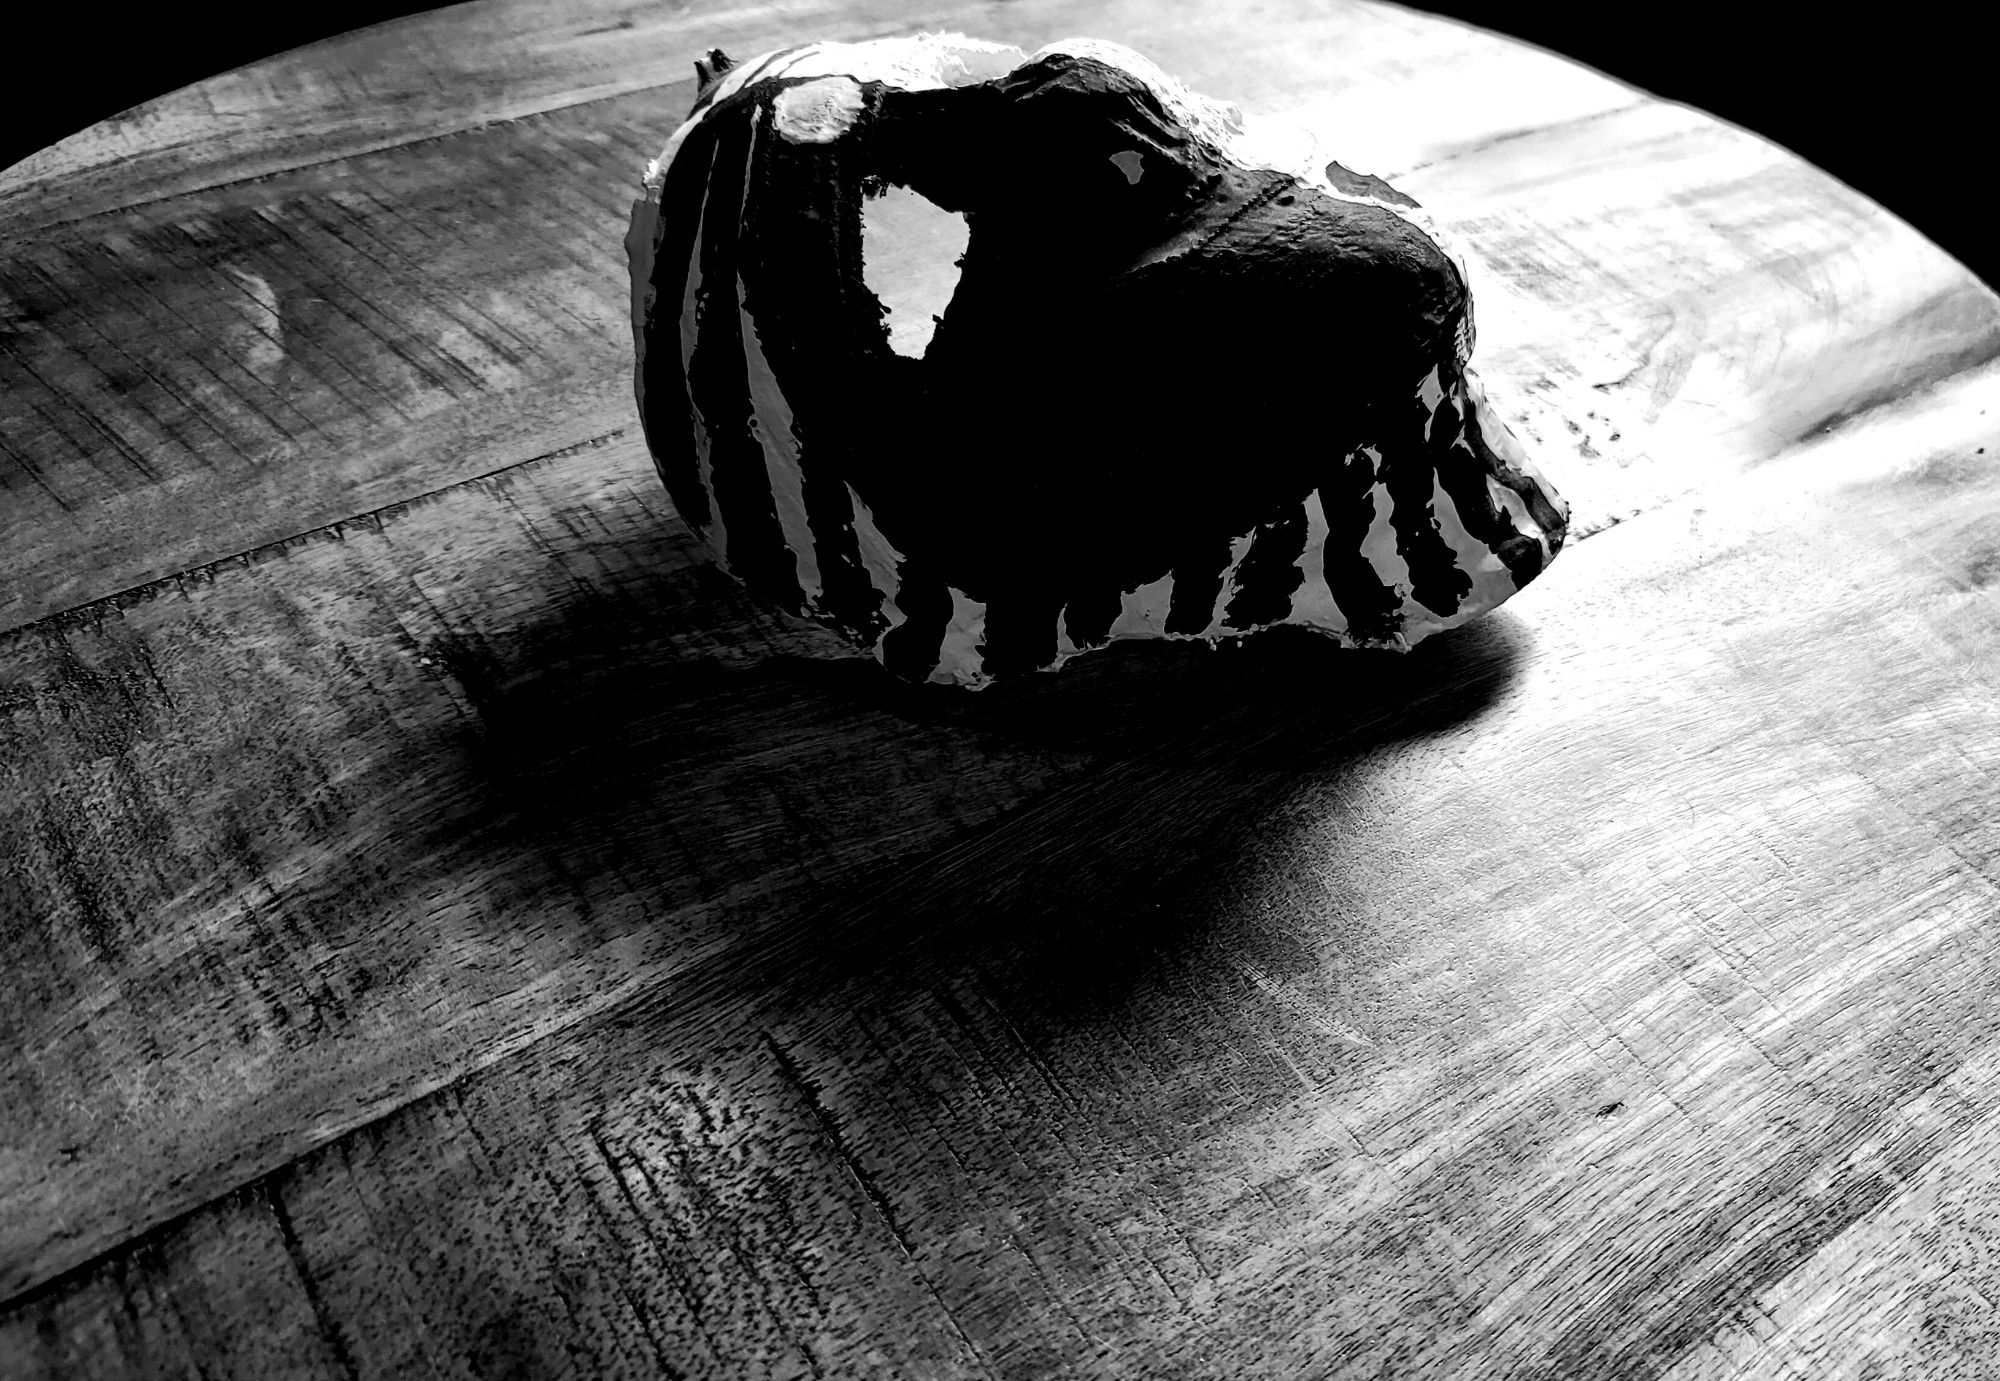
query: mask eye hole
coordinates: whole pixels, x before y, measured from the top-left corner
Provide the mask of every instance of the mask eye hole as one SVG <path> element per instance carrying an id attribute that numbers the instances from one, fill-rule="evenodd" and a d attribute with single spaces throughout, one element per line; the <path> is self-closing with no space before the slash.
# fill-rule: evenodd
<path id="1" fill-rule="evenodd" d="M 910 189 L 892 184 L 863 199 L 863 281 L 886 309 L 890 349 L 899 355 L 920 360 L 925 354 L 941 317 L 954 296 L 961 276 L 960 264 L 969 243 L 969 227 L 964 215 L 947 211 Z"/>

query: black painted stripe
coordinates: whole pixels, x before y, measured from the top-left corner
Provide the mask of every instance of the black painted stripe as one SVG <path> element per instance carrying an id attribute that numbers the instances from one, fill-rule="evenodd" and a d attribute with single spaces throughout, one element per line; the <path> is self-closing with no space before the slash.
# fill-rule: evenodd
<path id="1" fill-rule="evenodd" d="M 1232 552 L 1232 536 L 1218 530 L 1190 543 L 1174 562 L 1172 569 L 1174 583 L 1165 629 L 1172 634 L 1197 635 L 1206 630 L 1213 619 Z"/>
<path id="2" fill-rule="evenodd" d="M 775 507 L 763 450 L 751 427 L 751 407 L 738 287 L 739 233 L 748 170 L 760 108 L 748 103 L 734 109 L 722 108 L 708 118 L 721 124 L 700 235 L 700 267 L 695 344 L 688 368 L 691 398 L 708 439 L 710 482 L 726 535 L 725 555 L 730 568 L 748 587 L 797 613 L 805 600 Z"/>
<path id="3" fill-rule="evenodd" d="M 902 584 L 895 601 L 906 620 L 888 632 L 880 644 L 884 667 L 903 680 L 924 682 L 938 666 L 942 643 L 953 613 L 953 601 L 946 582 L 927 562 L 914 558 L 905 561 L 901 570 Z"/>
<path id="4" fill-rule="evenodd" d="M 639 370 L 642 427 L 655 464 L 679 514 L 700 534 L 709 531 L 715 516 L 699 472 L 688 383 L 684 368 L 678 325 L 702 217 L 702 210 L 716 145 L 716 129 L 706 120 L 691 130 L 666 170 L 659 197 L 651 285 L 655 295 L 651 309 L 640 328 L 651 344 L 640 349 Z"/>
<path id="5" fill-rule="evenodd" d="M 820 614 L 826 622 L 861 646 L 872 648 L 889 623 L 860 549 L 849 490 L 857 447 L 883 445 L 881 410 L 862 401 L 867 390 L 854 379 L 857 358 L 867 354 L 867 341 L 854 327 L 880 328 L 871 309 L 851 300 L 861 276 L 859 234 L 861 169 L 848 139 L 829 145 L 800 145 L 769 139 L 751 169 L 739 263 L 747 307 L 757 324 L 765 355 L 793 413 L 804 507 L 821 581 Z"/>
<path id="6" fill-rule="evenodd" d="M 846 483 L 831 469 L 807 462 L 810 448 L 802 442 L 803 499 L 822 582 L 820 602 L 823 616 L 860 645 L 871 647 L 888 624 L 882 610 L 882 597 L 868 574 L 855 528 L 855 513 Z"/>
<path id="7" fill-rule="evenodd" d="M 1396 591 L 1385 584 L 1361 548 L 1375 519 L 1374 472 L 1368 457 L 1356 452 L 1326 474 L 1318 490 L 1329 527 L 1324 549 L 1324 576 L 1330 592 L 1348 626 L 1349 636 L 1362 641 L 1386 639 L 1398 631 L 1401 600 Z"/>
<path id="8" fill-rule="evenodd" d="M 1461 525 L 1469 535 L 1498 556 L 1518 589 L 1539 573 L 1545 564 L 1542 546 L 1533 536 L 1519 532 L 1508 515 L 1496 505 L 1485 481 L 1489 475 L 1506 484 L 1506 474 L 1515 473 L 1484 441 L 1468 396 L 1462 438 L 1465 444 L 1436 451 L 1434 462 L 1439 483 L 1454 504 Z M 1457 386 L 1456 370 L 1446 381 L 1447 387 Z M 1531 506 L 1530 515 L 1540 517 Z"/>
<path id="9" fill-rule="evenodd" d="M 1447 391 L 1429 417 L 1430 433 L 1427 441 L 1422 431 L 1426 416 L 1419 398 L 1409 408 L 1396 410 L 1409 419 L 1385 456 L 1382 479 L 1392 502 L 1391 524 L 1396 536 L 1397 548 L 1409 571 L 1412 597 L 1441 617 L 1453 614 L 1473 588 L 1470 575 L 1458 568 L 1456 553 L 1441 533 L 1432 504 L 1436 457 L 1451 450 L 1461 429 L 1460 417 Z"/>
<path id="10" fill-rule="evenodd" d="M 1062 602 L 1060 593 L 1047 581 L 1020 579 L 993 593 L 986 606 L 983 662 L 986 672 L 998 676 L 1047 667 L 1055 661 L 1058 652 L 1057 621 Z"/>
<path id="11" fill-rule="evenodd" d="M 1305 578 L 1297 563 L 1304 551 L 1309 524 L 1303 499 L 1287 505 L 1277 517 L 1258 526 L 1235 576 L 1235 589 L 1225 614 L 1225 626 L 1242 631 L 1281 621 L 1290 614 L 1293 596 Z"/>
<path id="12" fill-rule="evenodd" d="M 1110 630 L 1123 609 L 1122 592 L 1108 578 L 1091 581 L 1070 591 L 1062 617 L 1063 628 L 1072 644 L 1080 648 L 1103 646 L 1109 640 Z"/>

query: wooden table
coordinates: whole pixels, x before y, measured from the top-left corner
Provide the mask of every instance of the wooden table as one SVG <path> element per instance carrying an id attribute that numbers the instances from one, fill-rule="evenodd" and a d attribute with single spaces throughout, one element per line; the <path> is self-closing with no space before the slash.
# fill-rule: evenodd
<path id="1" fill-rule="evenodd" d="M 1832 1377 L 2000 1375 L 2000 326 L 2000 300 L 1893 216 L 1757 137 L 1496 36 L 1361 0 L 701 0 L 679 11 L 622 0 L 479 0 L 271 59 L 93 127 L 0 179 L 0 1376 Z M 929 27 L 1033 45 L 1074 32 L 1124 40 L 1210 94 L 1313 123 L 1347 165 L 1391 177 L 1461 234 L 1476 256 L 1481 372 L 1576 511 L 1579 542 L 1500 613 L 1397 659 L 1271 635 L 1237 650 L 1125 645 L 1018 688 L 900 690 L 748 601 L 704 562 L 652 473 L 632 408 L 623 231 L 640 172 L 691 101 L 694 54 Z"/>

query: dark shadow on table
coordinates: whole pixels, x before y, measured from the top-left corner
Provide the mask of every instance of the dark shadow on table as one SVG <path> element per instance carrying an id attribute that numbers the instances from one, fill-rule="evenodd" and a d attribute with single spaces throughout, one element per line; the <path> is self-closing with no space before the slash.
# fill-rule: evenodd
<path id="1" fill-rule="evenodd" d="M 1208 945 L 1207 927 L 1229 912 L 1260 867 L 1287 848 L 1287 835 L 1316 823 L 1314 802 L 1379 761 L 1496 710 L 1526 661 L 1530 635 L 1522 622 L 1503 611 L 1402 653 L 1350 651 L 1302 630 L 1281 629 L 1218 650 L 1190 644 L 1133 644 L 1073 664 L 1054 677 L 911 710 L 1003 742 L 1090 748 L 1104 754 L 1103 765 L 978 832 L 826 905 L 810 927 L 822 937 L 810 972 L 797 972 L 787 987 L 801 1006 L 845 982 L 864 987 L 917 984 L 962 966 L 1000 965 L 1047 1010 L 1092 1011 L 1112 1002 L 1153 964 Z M 1280 935 L 1254 926 L 1242 937 L 1260 971 L 1280 977 L 1305 962 Z"/>
<path id="2" fill-rule="evenodd" d="M 1364 1017 L 1355 1042 L 1321 1038 L 1296 1058 L 1276 1050 L 1296 1012 L 1274 990 L 1323 998 L 1331 956 L 1357 997 L 1404 991 L 1412 942 L 1434 919 L 1327 904 L 1303 911 L 1271 890 L 1361 845 L 1339 825 L 1343 811 L 1377 819 L 1411 754 L 1449 754 L 1482 716 L 1499 716 L 1531 661 L 1531 624 L 1505 609 L 1402 654 L 1353 652 L 1287 629 L 1227 647 L 1133 642 L 1078 659 L 1061 671 L 975 694 L 892 683 L 871 662 L 703 656 L 712 631 L 754 615 L 712 572 L 658 576 L 632 605 L 536 630 L 480 693 L 492 782 L 532 835 L 635 858 L 669 846 L 688 809 L 762 810 L 789 753 L 860 741 L 851 791 L 874 802 L 866 812 L 774 821 L 807 847 L 870 846 L 884 780 L 938 763 L 1048 759 L 1064 765 L 1046 786 L 992 816 L 821 889 L 734 914 L 735 943 L 592 1023 L 584 1079 L 606 1106 L 677 1071 L 712 1071 L 724 1084 L 760 1070 L 745 1100 L 751 1139 L 817 1125 L 858 1174 L 892 1163 L 891 1190 L 927 1173 L 903 1114 L 925 1096 L 958 1098 L 972 1167 L 963 1181 L 923 1183 L 941 1206 L 914 1236 L 932 1244 L 1017 1202 L 1039 1246 L 1085 1240 L 1105 1200 L 1078 1148 L 1098 1150 L 1121 1176 L 1181 1174 L 1205 1130 L 1254 1129 L 1258 1117 L 1348 1112 L 1343 1097 L 1391 1060 L 1411 1059 L 1407 993 L 1388 1004 L 1405 1027 Z M 1612 1101 L 1598 1083 L 1569 1080 L 1424 1171 L 1426 1182 L 1468 1204 L 1508 1190 L 1518 1167 L 1486 1155 L 1492 1137 L 1538 1146 Z M 1347 1243 L 1357 1270 L 1397 1270 L 1426 1283 L 1428 1239 L 1408 1229 L 1406 1200 L 1375 1198 L 1354 1207 Z M 1409 1088 L 1437 1118 L 1473 1118 L 1493 1063 L 1474 1061 L 1426 1070 Z M 1305 1215 L 1281 1224 L 1285 1251 L 1324 1251 Z M 1423 1039 L 1456 1040 L 1455 1012 L 1425 1009 Z M 805 733 L 790 750 L 768 740 L 780 725 Z M 1394 858 L 1349 858 L 1356 866 L 1394 868 Z"/>
<path id="3" fill-rule="evenodd" d="M 660 914 L 806 857 L 818 885 L 766 903 L 752 896 L 728 924 L 744 938 L 728 988 L 764 1006 L 783 990 L 803 1000 L 841 982 L 947 962 L 957 947 L 1005 934 L 1015 946 L 1057 945 L 1064 953 L 1052 982 L 1109 982 L 1138 935 L 1151 944 L 1176 923 L 1154 913 L 1193 886 L 1224 886 L 1231 867 L 1267 848 L 1288 791 L 1478 717 L 1503 698 L 1526 654 L 1526 626 L 1504 610 L 1400 653 L 1351 651 L 1303 630 L 1279 629 L 1230 644 L 1124 642 L 984 692 L 896 683 L 871 661 L 710 655 L 718 630 L 763 617 L 717 572 L 700 566 L 652 580 L 629 602 L 528 632 L 500 663 L 461 656 L 452 668 L 483 719 L 479 772 L 522 847 L 559 855 L 570 872 L 615 872 Z M 894 843 L 922 825 L 928 845 Z"/>

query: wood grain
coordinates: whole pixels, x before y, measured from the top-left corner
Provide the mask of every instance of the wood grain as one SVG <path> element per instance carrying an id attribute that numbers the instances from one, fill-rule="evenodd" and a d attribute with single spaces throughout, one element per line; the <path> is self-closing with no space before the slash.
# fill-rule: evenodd
<path id="1" fill-rule="evenodd" d="M 145 1260 L 174 1257 L 259 1207 L 290 1227 L 326 1354 L 362 1374 L 1001 1375 L 1285 1376 L 1383 1368 L 1399 1374 L 1634 1377 L 1722 1358 L 1851 1349 L 1854 1321 L 1794 1307 L 1796 1339 L 1747 1346 L 1719 1324 L 1804 1293 L 1857 1258 L 1854 1237 L 1918 1215 L 1927 1271 L 1959 1266 L 1936 1297 L 1922 1272 L 1878 1271 L 1867 1320 L 1996 1289 L 1982 1244 L 1998 953 L 1987 936 L 2000 834 L 1967 811 L 1990 799 L 2000 743 L 1991 580 L 2000 482 L 1978 448 L 2000 445 L 1999 374 L 1900 418 L 1886 418 L 1582 545 L 1548 592 L 1403 662 L 1280 645 L 1190 660 L 1202 724 L 1129 731 L 1116 763 L 903 866 L 796 905 L 743 952 L 484 1067 L 166 1229 Z M 17 1302 L 4 1336 L 26 1366 L 63 1370 L 72 1319 L 102 1293 L 204 1285 L 120 1252 Z M 1980 1340 L 1978 1313 L 1905 1340 L 1862 1335 L 1882 1355 L 1950 1364 Z M 996 700 L 976 720 L 1030 739 L 1097 729 Z M 187 1362 L 217 1360 L 190 1329 Z"/>
<path id="2" fill-rule="evenodd" d="M 9 869 L 6 1104 L 22 1111 L 2 1222 L 8 1293 L 147 1222 L 179 1212 L 483 1061 L 732 946 L 788 895 L 824 887 L 990 817 L 1090 759 L 1075 747 L 996 753 L 974 732 L 912 726 L 866 700 L 827 700 L 825 679 L 769 658 L 816 650 L 806 634 L 772 626 L 694 557 L 639 449 L 624 437 L 576 456 L 540 462 L 21 631 L 4 646 L 10 788 L 0 795 Z M 93 859 L 131 857 L 137 866 L 105 873 Z"/>
<path id="3" fill-rule="evenodd" d="M 1348 149 L 1386 167 L 1408 165 L 1384 154 L 1391 148 L 1423 147 L 1432 158 L 1448 150 L 1467 122 L 1452 106 L 1465 99 L 1507 122 L 1496 129 L 1532 129 L 1634 98 L 1634 92 L 1597 74 L 1461 24 L 1388 6 L 1283 4 L 1247 26 L 1204 6 L 1128 0 L 1011 0 L 1005 4 L 926 3 L 922 0 L 792 0 L 757 7 L 698 0 L 669 12 L 630 0 L 482 0 L 437 9 L 313 45 L 185 88 L 93 126 L 0 173 L 0 239 L 141 203 L 529 117 L 610 97 L 691 82 L 693 59 L 716 45 L 741 58 L 808 37 L 865 38 L 948 26 L 1030 46 L 1079 32 L 1139 41 L 1200 89 L 1267 109 L 1309 96 L 1347 105 Z M 1440 102 L 1421 88 L 1444 72 L 1456 72 L 1455 101 Z M 662 99 L 659 109 L 684 113 L 685 99 Z M 1227 49 L 1208 40 L 1230 30 Z"/>
<path id="4" fill-rule="evenodd" d="M 0 588 L 0 627 L 12 626 L 613 431 L 632 420 L 623 231 L 640 172 L 692 101 L 692 56 L 707 46 L 672 29 L 622 48 L 626 70 L 654 83 L 623 97 L 557 95 L 484 128 L 424 123 L 415 91 L 468 93 L 500 75 L 452 86 L 427 65 L 438 51 L 504 64 L 508 91 L 538 91 L 521 50 L 561 52 L 572 76 L 602 59 L 598 38 L 572 53 L 573 30 L 612 17 L 543 8 L 494 11 L 480 43 L 427 31 L 466 7 L 419 16 L 385 76 L 381 37 L 356 36 L 240 77 L 265 94 L 246 106 L 243 132 L 213 115 L 237 99 L 198 87 L 166 99 L 228 147 L 163 136 L 156 152 L 185 175 L 167 188 L 143 182 L 146 152 L 106 125 L 77 137 L 118 174 L 131 200 L 110 199 L 81 224 L 0 219 L 9 255 L 0 279 L 0 480 L 7 494 L 0 537 L 18 556 L 15 578 Z M 1295 6 L 1279 26 L 1289 35 L 1217 63 L 1211 25 L 1189 11 L 1114 4 L 1085 9 L 1051 4 L 953 15 L 995 37 L 1035 46 L 1079 26 L 1132 41 L 1214 89 L 1282 109 L 1327 87 L 1328 54 L 1342 54 L 1340 103 L 1313 112 L 1339 129 L 1390 98 L 1400 68 L 1367 60 L 1408 44 L 1412 19 L 1393 11 Z M 1524 114 L 1562 120 L 1633 101 L 1625 88 L 1469 30 L 1424 20 L 1441 80 L 1537 93 Z M 362 119 L 392 147 L 363 156 L 336 130 L 296 158 L 234 168 L 231 139 L 272 140 L 316 110 L 331 121 Z M 1486 121 L 1444 119 L 1406 119 L 1370 157 L 1433 158 L 1493 132 Z M 41 170 L 32 160 L 15 171 L 67 196 L 88 181 L 80 165 Z M 853 12 L 849 24 L 907 29 L 943 21 L 940 12 Z M 387 99 L 408 116 L 389 127 L 353 94 L 361 75 Z M 779 17 L 755 10 L 741 53 L 782 41 Z M 651 41 L 680 44 L 671 78 L 648 65 Z"/>
<path id="5" fill-rule="evenodd" d="M 61 232 L 17 247 L 0 280 L 17 326 L 0 351 L 6 412 L 0 423 L 10 459 L 7 539 L 23 560 L 4 602 L 15 624 L 616 431 L 630 410 L 623 308 L 619 183 L 641 143 L 632 130 L 553 127 L 358 162 L 354 178 L 315 190 L 263 188 L 257 197 L 173 203 L 170 215 L 130 216 L 98 238 Z"/>
<path id="6" fill-rule="evenodd" d="M 0 234 L 70 222 L 126 206 L 478 128 L 653 86 L 692 82 L 692 59 L 712 46 L 763 51 L 787 35 L 828 22 L 853 30 L 918 27 L 950 8 L 890 0 L 877 6 L 812 0 L 749 7 L 708 0 L 668 10 L 627 0 L 590 0 L 554 8 L 524 0 L 495 4 L 456 4 L 330 39 L 168 94 L 71 136 L 0 174 Z"/>
<path id="7" fill-rule="evenodd" d="M 1646 1376 L 1981 1374 L 1990 1363 L 1991 915 L 1996 863 L 1995 378 L 2000 302 L 1895 218 L 1756 137 L 1476 30 L 1365 4 L 699 7 L 675 13 L 485 2 L 328 43 L 201 85 L 63 143 L 0 182 L 0 859 L 0 1375 Z M 1313 124 L 1345 163 L 1396 178 L 1465 239 L 1477 264 L 1481 372 L 1577 510 L 1583 541 L 1503 614 L 1399 661 L 1276 638 L 1242 649 L 1126 648 L 1033 685 L 967 698 L 899 691 L 743 597 L 696 557 L 635 436 L 621 238 L 636 172 L 685 109 L 694 53 L 930 26 L 1034 45 L 1072 31 L 1122 39 L 1216 95 Z"/>
<path id="8" fill-rule="evenodd" d="M 693 96 L 689 81 L 213 187 L 17 236 L 0 271 L 0 539 L 17 557 L 0 595 L 0 627 L 12 626 L 612 432 L 631 421 L 622 235 L 638 172 Z M 1582 520 L 1585 531 L 1699 482 L 1681 455 L 1635 469 L 1635 422 L 1672 427 L 1661 448 L 1712 455 L 1725 469 L 1849 408 L 1963 367 L 2000 349 L 1993 295 L 1895 218 L 1765 143 L 1474 30 L 1366 7 L 1299 5 L 1262 38 L 1214 42 L 1222 18 L 1115 6 L 961 15 L 967 26 L 1032 46 L 1077 25 L 1132 42 L 1204 88 L 1324 131 L 1344 159 L 1393 174 L 1440 211 L 1490 271 L 1478 286 L 1484 364 L 1514 416 L 1542 446 L 1614 454 L 1624 483 Z M 1775 324 L 1755 340 L 1730 337 L 1734 321 Z M 1775 242 L 1759 228 L 1772 215 L 1786 228 Z M 1416 43 L 1428 61 L 1390 60 Z"/>

